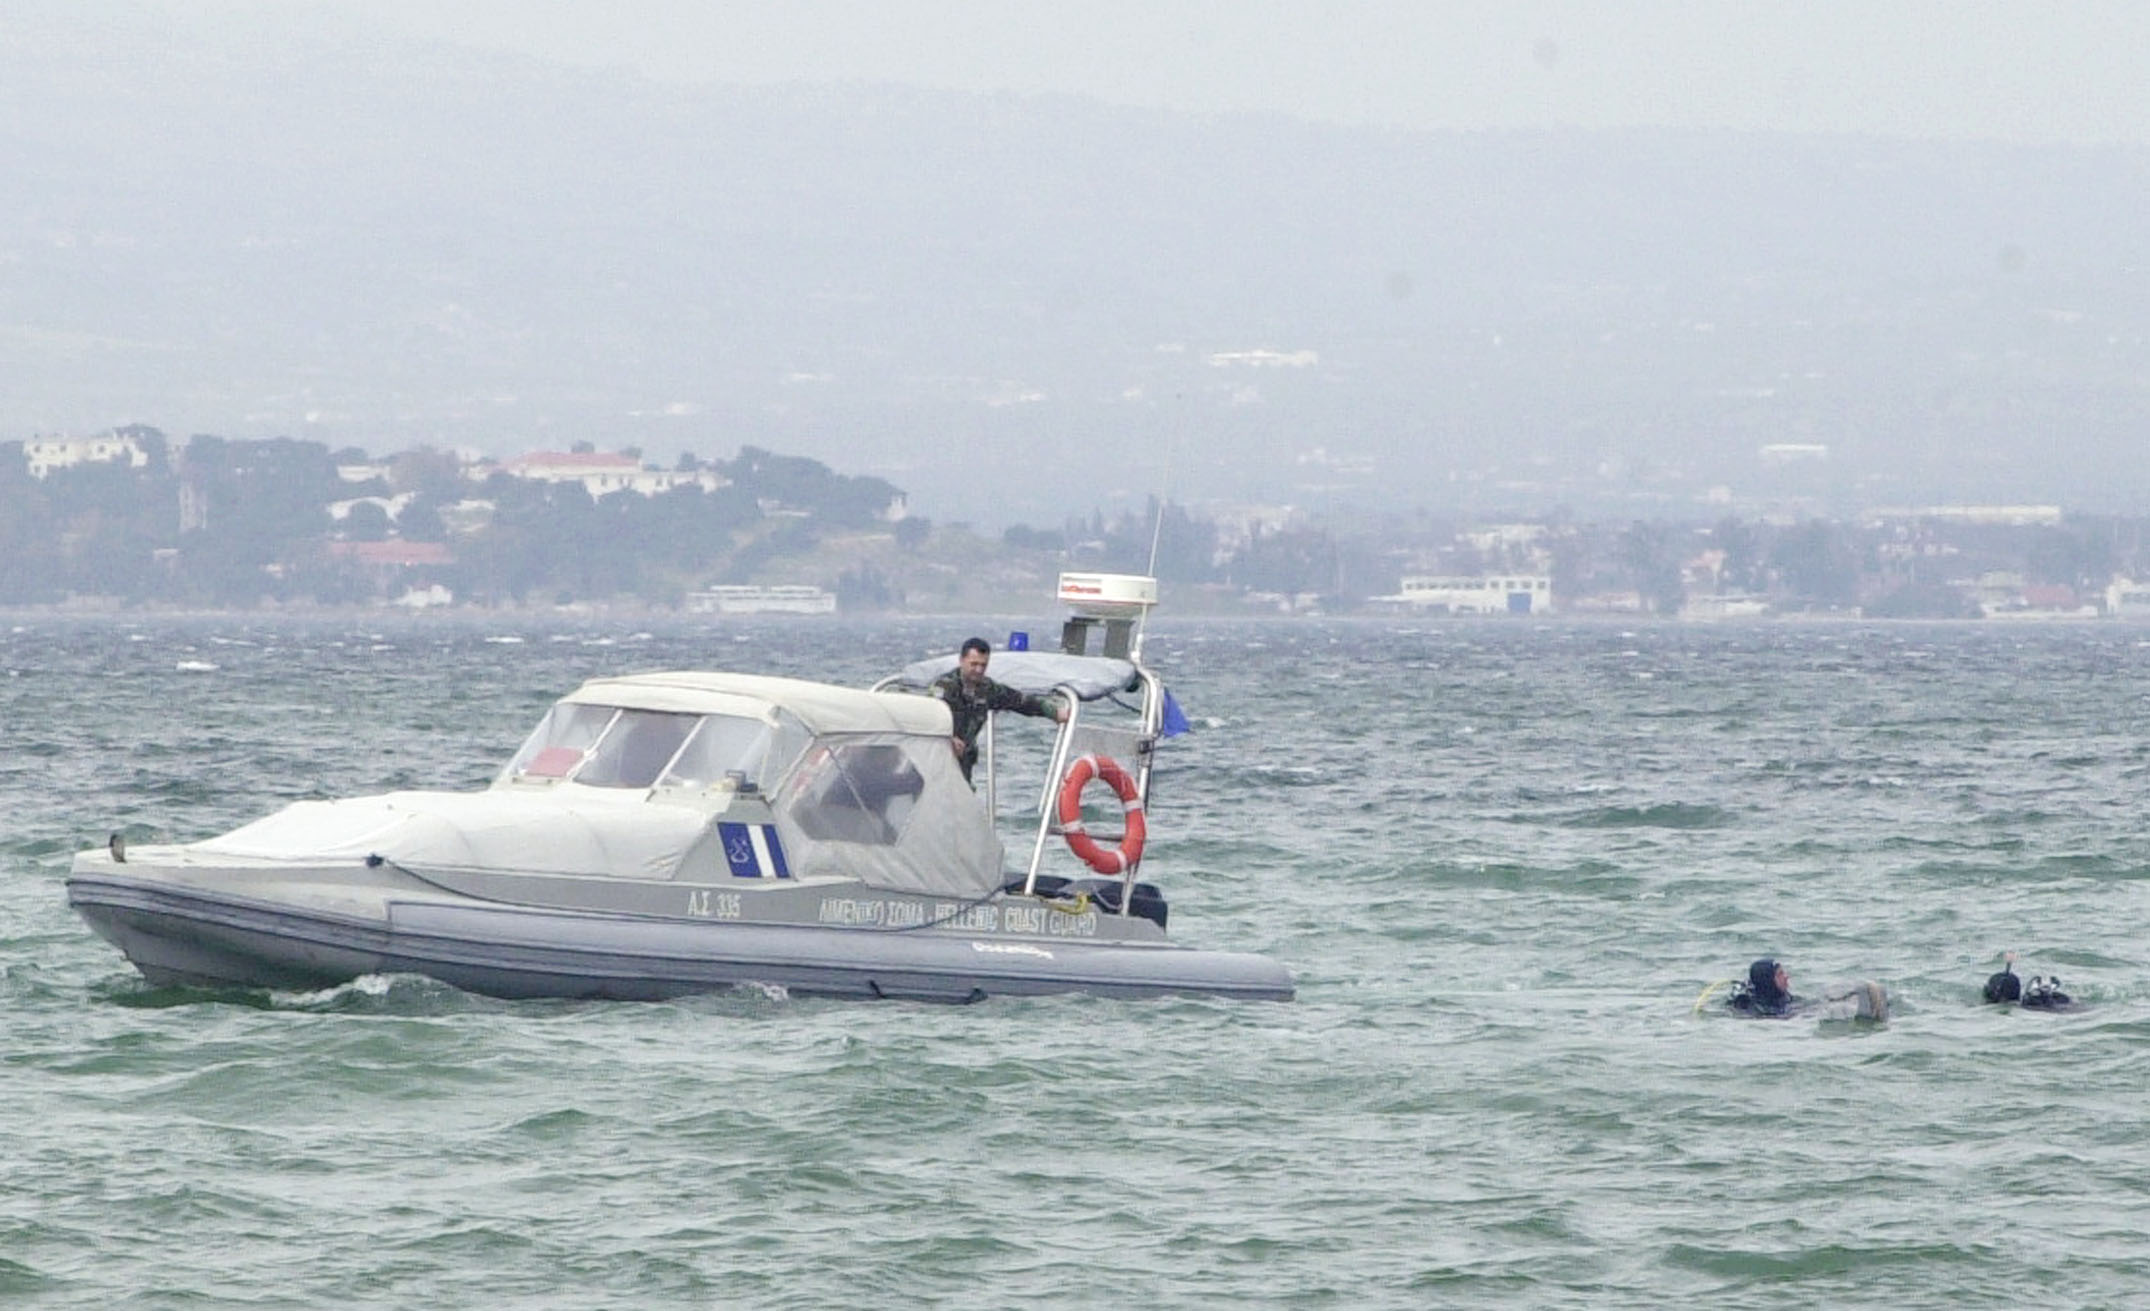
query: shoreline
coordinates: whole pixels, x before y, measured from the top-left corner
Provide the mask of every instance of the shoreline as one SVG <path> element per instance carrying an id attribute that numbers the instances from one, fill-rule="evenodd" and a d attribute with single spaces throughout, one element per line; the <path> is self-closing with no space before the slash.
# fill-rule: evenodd
<path id="1" fill-rule="evenodd" d="M 419 609 L 382 604 L 356 605 L 283 604 L 242 609 L 66 602 L 56 604 L 0 606 L 0 624 L 83 622 L 299 621 L 457 626 L 518 620 L 647 622 L 710 630 L 875 623 L 1011 621 L 1044 624 L 1039 612 L 1015 606 L 973 610 L 878 610 L 811 614 L 704 615 L 673 607 L 627 602 L 581 603 L 565 606 L 453 606 Z M 1698 629 L 1841 626 L 1903 627 L 1908 626 L 1987 627 L 2005 631 L 2033 628 L 2097 626 L 2141 627 L 2150 616 L 2067 613 L 1968 617 L 1881 617 L 1850 613 L 1793 613 L 1731 617 L 1580 612 L 1528 616 L 1416 614 L 1392 611 L 1280 612 L 1179 609 L 1156 616 L 1152 622 L 1281 625 L 1323 623 L 1422 628 L 1437 627 L 1516 629 L 1607 626 Z"/>

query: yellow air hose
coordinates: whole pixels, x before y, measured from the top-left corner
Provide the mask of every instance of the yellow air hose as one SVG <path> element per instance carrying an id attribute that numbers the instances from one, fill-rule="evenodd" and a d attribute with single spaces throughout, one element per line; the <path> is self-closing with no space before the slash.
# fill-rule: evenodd
<path id="1" fill-rule="evenodd" d="M 1693 1006 L 1691 1014 L 1699 1015 L 1703 1007 L 1718 990 L 1735 983 L 1736 980 L 1727 978 L 1715 981 L 1706 986 L 1698 996 Z"/>

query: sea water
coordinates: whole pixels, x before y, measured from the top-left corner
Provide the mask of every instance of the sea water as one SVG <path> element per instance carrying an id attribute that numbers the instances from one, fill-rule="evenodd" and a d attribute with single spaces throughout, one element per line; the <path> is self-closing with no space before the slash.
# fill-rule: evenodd
<path id="1" fill-rule="evenodd" d="M 923 654 L 1047 619 L 690 624 L 580 619 L 50 618 L 0 618 L 0 1304 L 33 1306 L 994 1307 L 2116 1307 L 2150 1300 L 2150 824 L 2150 631 L 2122 624 L 1924 626 L 1325 622 L 1154 625 L 1148 647 L 1195 726 L 1160 749 L 1145 875 L 1165 886 L 1180 942 L 1276 955 L 1298 974 L 1297 1002 L 993 1000 L 966 1007 L 826 1001 L 752 988 L 664 1004 L 492 1001 L 411 977 L 369 978 L 318 993 L 152 989 L 64 906 L 69 856 L 118 830 L 138 842 L 207 837 L 295 799 L 485 783 L 550 700 L 592 675 L 684 666 L 784 673 L 863 685 Z M 1695 999 L 1763 954 L 1787 963 L 1795 992 L 1872 977 L 1895 1002 L 1887 1024 L 1739 1021 Z M 2007 949 L 2088 1004 L 2064 1016 L 1980 1006 L 1977 989 Z"/>

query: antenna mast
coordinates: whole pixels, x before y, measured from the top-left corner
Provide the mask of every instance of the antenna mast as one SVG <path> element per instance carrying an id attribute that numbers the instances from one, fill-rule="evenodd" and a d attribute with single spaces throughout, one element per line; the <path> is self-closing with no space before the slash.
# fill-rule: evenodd
<path id="1" fill-rule="evenodd" d="M 1160 546 L 1163 514 L 1169 498 L 1173 455 L 1178 426 L 1176 422 L 1168 429 L 1161 489 L 1158 495 L 1153 521 L 1152 539 L 1145 574 L 1152 580 L 1157 579 L 1157 562 Z M 1131 649 L 1131 657 L 1139 662 L 1143 636 L 1146 625 L 1149 607 L 1144 607 L 1137 618 Z"/>

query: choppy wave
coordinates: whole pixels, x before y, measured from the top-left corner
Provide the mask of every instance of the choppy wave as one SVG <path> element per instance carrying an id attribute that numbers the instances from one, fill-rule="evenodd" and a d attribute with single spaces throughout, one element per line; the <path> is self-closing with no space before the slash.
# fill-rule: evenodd
<path id="1" fill-rule="evenodd" d="M 1669 802 L 1631 806 L 1608 806 L 1575 813 L 1556 821 L 1580 828 L 1629 828 L 1701 829 L 1725 827 L 1738 822 L 1732 813 L 1717 806 Z M 1543 822 L 1542 817 L 1524 817 L 1527 822 Z"/>

